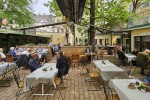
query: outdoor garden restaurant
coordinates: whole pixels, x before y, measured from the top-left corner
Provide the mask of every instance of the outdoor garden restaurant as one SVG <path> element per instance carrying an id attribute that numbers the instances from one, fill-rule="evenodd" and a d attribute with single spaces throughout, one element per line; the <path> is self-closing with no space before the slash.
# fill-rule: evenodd
<path id="1" fill-rule="evenodd" d="M 37 99 L 41 100 L 53 98 L 58 99 L 71 100 L 78 99 L 91 99 L 112 100 L 149 100 L 150 94 L 147 89 L 147 86 L 143 84 L 143 77 L 139 73 L 139 68 L 132 65 L 131 61 L 135 60 L 136 56 L 131 54 L 125 54 L 126 58 L 126 65 L 124 66 L 118 56 L 114 55 L 108 55 L 107 50 L 103 49 L 99 49 L 97 53 L 85 53 L 87 46 L 62 46 L 61 50 L 67 58 L 69 66 L 68 73 L 63 74 L 62 80 L 58 78 L 59 72 L 56 66 L 56 56 L 52 57 L 51 48 L 47 46 L 33 46 L 27 48 L 30 48 L 32 54 L 32 58 L 37 58 L 38 54 L 35 48 L 48 48 L 48 53 L 45 60 L 41 59 L 42 67 L 39 68 L 32 72 L 30 63 L 28 68 L 26 64 L 26 60 L 20 59 L 22 60 L 14 62 L 13 56 L 6 54 L 6 62 L 1 61 L 0 66 L 0 86 L 1 84 L 0 91 L 0 99 L 11 100 L 17 98 L 18 100 L 24 99 L 28 100 L 33 99 Z M 17 54 L 18 58 L 24 56 L 21 52 Z M 24 49 L 25 47 L 21 46 L 20 48 Z M 59 52 L 55 55 L 56 55 L 61 52 Z M 90 62 L 89 59 L 87 59 L 90 58 Z"/>

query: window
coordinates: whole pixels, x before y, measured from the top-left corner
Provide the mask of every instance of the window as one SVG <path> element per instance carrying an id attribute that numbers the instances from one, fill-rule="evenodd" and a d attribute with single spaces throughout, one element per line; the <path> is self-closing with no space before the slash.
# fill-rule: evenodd
<path id="1" fill-rule="evenodd" d="M 117 44 L 121 44 L 121 39 L 119 38 L 117 38 Z"/>
<path id="2" fill-rule="evenodd" d="M 99 44 L 102 45 L 102 39 L 99 39 Z"/>
<path id="3" fill-rule="evenodd" d="M 109 41 L 108 37 L 106 40 L 105 38 L 105 46 L 110 44 L 107 42 Z"/>
<path id="4" fill-rule="evenodd" d="M 97 39 L 95 39 L 95 44 L 97 44 Z"/>
<path id="5" fill-rule="evenodd" d="M 143 4 L 142 2 L 141 8 L 144 8 L 149 6 L 149 3 L 148 2 L 144 2 Z"/>

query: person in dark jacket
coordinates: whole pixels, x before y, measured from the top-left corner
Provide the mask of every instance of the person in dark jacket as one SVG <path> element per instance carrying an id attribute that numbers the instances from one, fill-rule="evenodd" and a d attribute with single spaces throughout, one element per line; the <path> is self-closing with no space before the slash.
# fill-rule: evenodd
<path id="1" fill-rule="evenodd" d="M 122 52 L 122 48 L 119 48 L 117 52 L 118 57 L 124 67 L 126 64 L 125 59 L 126 61 L 126 57 L 123 51 Z"/>
<path id="2" fill-rule="evenodd" d="M 64 56 L 62 51 L 59 51 L 56 56 L 57 58 L 57 62 L 56 67 L 58 70 L 58 76 L 61 80 L 62 82 L 62 78 L 64 74 L 65 76 L 67 74 L 69 69 L 69 65 L 67 64 L 69 64 L 67 58 Z"/>
<path id="3" fill-rule="evenodd" d="M 41 67 L 42 67 L 42 66 L 39 61 L 40 60 L 38 60 L 35 58 L 33 58 L 31 57 L 28 63 L 31 73 L 32 72 Z"/>

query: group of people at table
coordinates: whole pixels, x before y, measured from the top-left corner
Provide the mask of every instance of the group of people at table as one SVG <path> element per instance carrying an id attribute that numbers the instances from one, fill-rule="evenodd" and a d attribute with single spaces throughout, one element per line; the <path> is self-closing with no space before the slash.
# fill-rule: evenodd
<path id="1" fill-rule="evenodd" d="M 29 57 L 29 55 L 31 55 L 33 53 L 37 53 L 39 57 L 39 60 L 42 56 L 46 56 L 48 52 L 48 49 L 46 48 L 34 48 L 34 50 L 31 50 L 31 48 L 27 48 L 25 49 L 21 48 L 17 45 L 16 47 L 10 47 L 10 49 L 7 54 L 13 55 L 14 60 L 16 60 L 19 55 L 24 54 Z M 0 48 L 0 55 L 2 59 L 2 61 L 5 61 L 6 60 L 6 56 L 3 52 L 3 48 Z M 32 52 L 33 51 L 35 52 Z"/>

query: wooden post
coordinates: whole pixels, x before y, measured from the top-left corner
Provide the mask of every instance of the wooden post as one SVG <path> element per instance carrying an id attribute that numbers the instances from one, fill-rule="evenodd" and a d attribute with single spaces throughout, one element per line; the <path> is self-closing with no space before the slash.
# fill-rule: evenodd
<path id="1" fill-rule="evenodd" d="M 10 46 L 10 36 L 11 35 L 7 34 L 7 52 L 9 50 Z"/>
<path id="2" fill-rule="evenodd" d="M 111 41 L 110 45 L 112 45 L 112 33 L 111 31 L 110 38 L 111 36 L 111 40 L 110 43 Z"/>
<path id="3" fill-rule="evenodd" d="M 26 34 L 24 29 L 23 32 L 24 44 L 26 44 Z"/>

